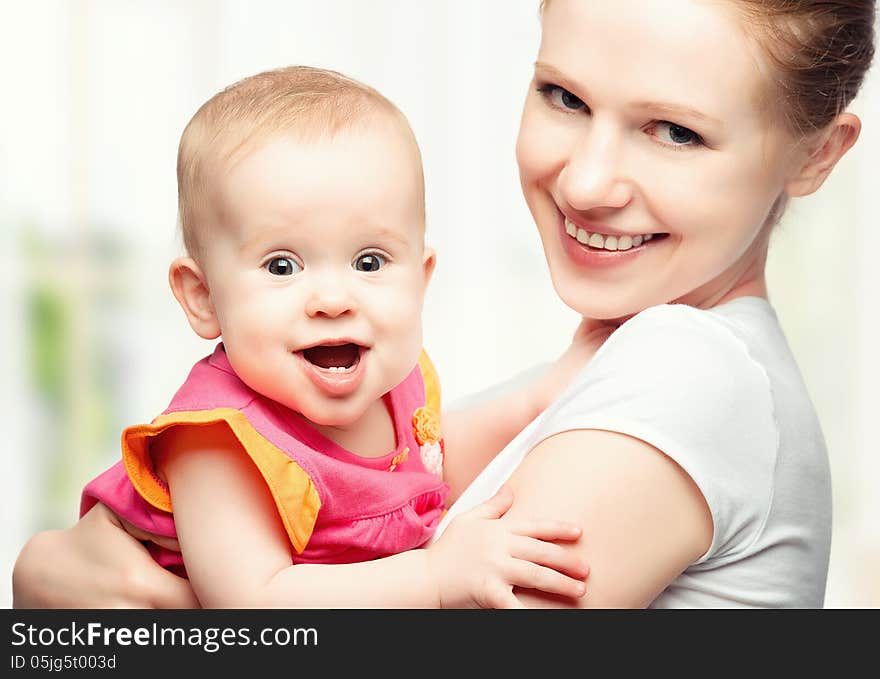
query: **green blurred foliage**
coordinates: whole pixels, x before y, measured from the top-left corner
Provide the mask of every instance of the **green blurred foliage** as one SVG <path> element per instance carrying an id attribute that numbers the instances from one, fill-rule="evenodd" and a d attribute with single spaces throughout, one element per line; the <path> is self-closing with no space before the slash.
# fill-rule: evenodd
<path id="1" fill-rule="evenodd" d="M 37 410 L 31 423 L 30 452 L 41 467 L 43 497 L 39 498 L 34 530 L 71 524 L 77 515 L 79 491 L 94 471 L 100 457 L 118 443 L 119 423 L 118 403 L 121 376 L 116 369 L 119 347 L 113 347 L 113 334 L 106 325 L 114 322 L 126 298 L 126 287 L 120 284 L 120 273 L 126 270 L 127 254 L 123 243 L 103 229 L 83 229 L 75 243 L 54 238 L 36 225 L 28 224 L 21 231 L 20 244 L 24 258 L 27 376 L 37 403 Z"/>

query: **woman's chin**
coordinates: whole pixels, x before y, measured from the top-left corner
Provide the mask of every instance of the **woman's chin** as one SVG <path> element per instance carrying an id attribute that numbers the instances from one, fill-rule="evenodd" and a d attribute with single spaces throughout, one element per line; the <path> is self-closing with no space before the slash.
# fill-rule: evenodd
<path id="1" fill-rule="evenodd" d="M 584 318 L 602 321 L 613 321 L 631 316 L 641 310 L 637 305 L 622 300 L 610 299 L 599 300 L 597 295 L 592 295 L 583 289 L 572 290 L 565 286 L 555 286 L 557 294 L 563 303 Z"/>

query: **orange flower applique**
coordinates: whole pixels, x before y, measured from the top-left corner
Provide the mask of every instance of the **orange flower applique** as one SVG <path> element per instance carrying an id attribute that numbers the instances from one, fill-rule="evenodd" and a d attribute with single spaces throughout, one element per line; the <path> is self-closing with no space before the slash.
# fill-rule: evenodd
<path id="1" fill-rule="evenodd" d="M 403 451 L 392 459 L 392 461 L 388 471 L 393 472 L 397 467 L 408 459 L 409 447 L 404 447 Z"/>
<path id="2" fill-rule="evenodd" d="M 440 428 L 440 420 L 438 415 L 434 410 L 427 407 L 420 407 L 413 414 L 413 425 L 415 437 L 420 446 L 420 455 L 425 468 L 430 472 L 442 476 L 443 451 Z"/>
<path id="3" fill-rule="evenodd" d="M 438 414 L 432 410 L 423 406 L 415 410 L 412 419 L 415 437 L 420 446 L 426 443 L 438 443 L 441 437 L 440 428 L 440 420 Z"/>

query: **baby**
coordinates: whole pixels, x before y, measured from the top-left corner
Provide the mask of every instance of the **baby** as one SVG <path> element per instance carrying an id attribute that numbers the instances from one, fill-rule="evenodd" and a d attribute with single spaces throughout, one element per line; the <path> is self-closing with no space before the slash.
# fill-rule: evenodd
<path id="1" fill-rule="evenodd" d="M 151 423 L 128 427 L 122 435 L 122 460 L 84 488 L 81 515 L 100 501 L 138 528 L 179 540 L 181 553 L 150 545 L 157 562 L 187 577 L 204 607 L 517 606 L 513 586 L 530 587 L 573 598 L 583 595 L 586 566 L 552 541 L 577 539 L 579 529 L 557 522 L 499 522 L 511 501 L 505 496 L 474 511 L 436 543 L 423 550 L 442 516 L 451 490 L 443 474 L 454 480 L 454 494 L 555 395 L 582 360 L 572 351 L 537 382 L 443 423 L 453 444 L 447 452 L 441 431 L 439 381 L 422 347 L 421 310 L 436 257 L 425 245 L 424 183 L 419 148 L 404 115 L 380 93 L 337 72 L 292 66 L 249 77 L 220 92 L 201 107 L 183 132 L 178 153 L 179 212 L 187 254 L 170 264 L 169 283 L 193 330 L 205 340 L 222 339 L 211 355 L 198 362 L 165 411 Z M 479 432 L 468 426 L 477 417 Z"/>

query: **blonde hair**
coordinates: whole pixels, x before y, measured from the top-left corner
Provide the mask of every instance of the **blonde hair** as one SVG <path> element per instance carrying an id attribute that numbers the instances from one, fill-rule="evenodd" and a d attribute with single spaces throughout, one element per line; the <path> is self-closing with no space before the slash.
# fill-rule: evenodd
<path id="1" fill-rule="evenodd" d="M 825 127 L 852 102 L 859 90 L 874 57 L 875 0 L 733 0 L 728 3 L 744 19 L 747 29 L 763 50 L 772 68 L 772 88 L 765 99 L 775 103 L 790 131 L 798 137 Z M 544 13 L 551 0 L 541 0 L 538 13 Z"/>
<path id="2" fill-rule="evenodd" d="M 871 65 L 874 53 L 875 0 L 737 0 L 732 4 L 740 13 L 766 55 L 772 68 L 773 89 L 772 98 L 778 105 L 790 130 L 798 137 L 825 127 L 852 102 L 856 96 Z"/>
<path id="3" fill-rule="evenodd" d="M 294 132 L 303 139 L 334 135 L 359 123 L 367 123 L 382 115 L 398 123 L 405 134 L 412 139 L 424 202 L 424 183 L 420 153 L 413 133 L 404 115 L 394 104 L 373 88 L 334 71 L 304 66 L 292 66 L 264 72 L 242 79 L 219 92 L 201 106 L 186 126 L 180 140 L 177 159 L 178 201 L 179 222 L 187 252 L 194 258 L 201 254 L 198 236 L 198 224 L 207 203 L 210 179 L 218 168 L 228 167 L 258 144 L 282 132 Z"/>

